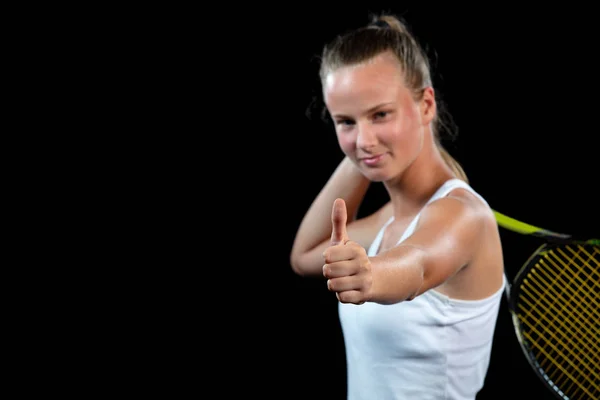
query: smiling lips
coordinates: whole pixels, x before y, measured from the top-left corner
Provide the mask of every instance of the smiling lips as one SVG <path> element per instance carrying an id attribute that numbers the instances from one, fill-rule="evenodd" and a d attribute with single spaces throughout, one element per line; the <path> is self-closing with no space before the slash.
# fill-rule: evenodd
<path id="1" fill-rule="evenodd" d="M 369 157 L 364 157 L 360 159 L 362 162 L 368 166 L 374 166 L 379 163 L 382 159 L 384 155 L 385 154 L 381 154 L 377 155 Z"/>

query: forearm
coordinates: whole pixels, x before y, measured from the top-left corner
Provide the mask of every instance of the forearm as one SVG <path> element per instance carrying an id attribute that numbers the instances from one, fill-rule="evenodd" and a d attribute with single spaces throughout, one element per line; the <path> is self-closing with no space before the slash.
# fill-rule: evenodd
<path id="1" fill-rule="evenodd" d="M 330 239 L 332 227 L 331 219 L 332 205 L 336 198 L 341 198 L 345 199 L 348 215 L 348 223 L 355 219 L 356 215 L 369 186 L 370 182 L 352 163 L 348 158 L 344 158 L 309 208 L 302 221 L 297 232 L 292 251 L 292 265 L 297 272 L 310 274 L 319 273 L 323 263 L 321 254 Z"/>
<path id="2" fill-rule="evenodd" d="M 425 251 L 415 246 L 406 246 L 400 245 L 391 251 L 382 255 L 370 257 L 372 276 L 372 284 L 369 296 L 369 301 L 382 304 L 392 304 L 412 299 L 418 295 L 424 283 L 425 277 L 424 275 L 426 255 Z"/>

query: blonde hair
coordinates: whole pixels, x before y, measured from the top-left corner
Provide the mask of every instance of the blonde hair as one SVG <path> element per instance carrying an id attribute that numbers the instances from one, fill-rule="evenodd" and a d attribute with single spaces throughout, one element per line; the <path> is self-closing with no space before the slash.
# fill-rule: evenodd
<path id="1" fill-rule="evenodd" d="M 319 75 L 322 82 L 330 72 L 344 66 L 358 64 L 370 59 L 382 53 L 391 52 L 397 57 L 402 69 L 406 86 L 412 91 L 417 102 L 422 98 L 425 88 L 432 86 L 432 82 L 430 64 L 425 52 L 411 33 L 405 23 L 395 16 L 385 14 L 372 17 L 369 24 L 339 36 L 325 46 L 322 53 Z M 440 129 L 450 127 L 440 117 L 441 111 L 437 112 L 433 124 L 433 130 L 436 145 L 446 163 L 458 178 L 468 182 L 466 174 L 459 162 L 443 147 L 440 141 Z"/>

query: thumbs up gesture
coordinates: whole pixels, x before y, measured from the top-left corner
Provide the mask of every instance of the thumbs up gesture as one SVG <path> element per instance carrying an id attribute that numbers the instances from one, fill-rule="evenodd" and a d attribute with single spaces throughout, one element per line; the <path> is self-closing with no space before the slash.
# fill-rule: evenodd
<path id="1" fill-rule="evenodd" d="M 323 268 L 323 274 L 327 279 L 327 286 L 330 291 L 335 292 L 339 301 L 345 303 L 362 304 L 369 299 L 369 295 L 372 284 L 371 264 L 365 249 L 357 243 L 349 239 L 346 228 L 347 222 L 347 213 L 345 201 L 339 198 L 333 202 L 332 217 L 332 231 L 330 245 L 323 253 L 325 261 Z"/>

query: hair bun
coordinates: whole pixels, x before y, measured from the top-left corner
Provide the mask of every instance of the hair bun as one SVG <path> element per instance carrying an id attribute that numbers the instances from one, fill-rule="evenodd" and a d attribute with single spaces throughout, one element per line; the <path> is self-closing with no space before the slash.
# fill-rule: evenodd
<path id="1" fill-rule="evenodd" d="M 386 21 L 381 19 L 377 19 L 371 24 L 374 26 L 376 26 L 380 28 L 391 28 L 391 26 Z"/>

